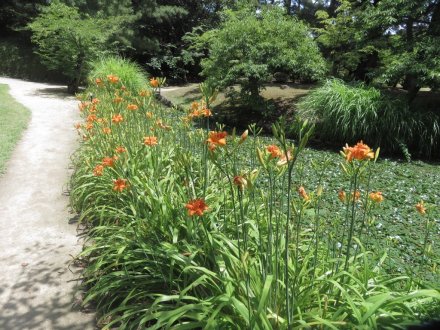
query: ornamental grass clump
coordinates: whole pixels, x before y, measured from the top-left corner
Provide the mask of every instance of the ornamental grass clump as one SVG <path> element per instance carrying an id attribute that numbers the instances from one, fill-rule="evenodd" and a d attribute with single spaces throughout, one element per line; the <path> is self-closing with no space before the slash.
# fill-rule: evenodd
<path id="1" fill-rule="evenodd" d="M 421 109 L 412 109 L 401 99 L 392 100 L 378 89 L 361 84 L 349 85 L 338 79 L 332 79 L 326 81 L 322 86 L 309 93 L 298 105 L 299 118 L 308 119 L 316 124 L 319 137 L 325 141 L 336 143 L 354 142 L 363 139 L 367 140 L 372 145 L 381 147 L 389 152 L 404 152 L 410 158 L 408 151 L 417 156 L 431 158 L 440 157 L 440 119 L 438 115 L 431 112 L 426 112 Z"/>
<path id="2" fill-rule="evenodd" d="M 83 141 L 75 159 L 76 171 L 72 177 L 71 203 L 81 215 L 80 221 L 86 228 L 88 239 L 83 252 L 79 256 L 87 265 L 83 274 L 83 287 L 87 290 L 84 304 L 93 303 L 99 312 L 101 326 L 105 329 L 246 329 L 353 328 L 397 328 L 420 320 L 439 304 L 440 293 L 404 276 L 384 273 L 385 256 L 365 250 L 363 242 L 367 239 L 371 221 L 386 195 L 375 190 L 371 177 L 379 152 L 362 142 L 344 148 L 341 157 L 341 172 L 347 184 L 339 194 L 344 217 L 324 215 L 325 203 L 325 171 L 329 163 L 315 164 L 319 183 L 313 186 L 302 180 L 300 159 L 305 146 L 313 131 L 313 126 L 305 122 L 300 128 L 301 139 L 294 143 L 286 138 L 282 123 L 273 126 L 274 140 L 269 141 L 259 136 L 261 130 L 252 125 L 244 132 L 227 132 L 223 126 L 210 126 L 209 106 L 216 92 L 205 85 L 203 100 L 193 105 L 187 115 L 165 108 L 155 100 L 150 85 L 146 84 L 138 89 L 121 88 L 132 84 L 122 79 L 109 83 L 104 75 L 97 77 L 103 84 L 91 84 L 85 94 L 92 93 L 100 102 L 94 104 L 83 98 L 80 113 L 85 120 L 78 128 Z M 103 134 L 101 126 L 110 127 L 111 133 Z M 86 121 L 92 110 L 97 120 Z M 126 107 L 134 103 L 138 108 L 134 112 Z M 117 123 L 111 120 L 119 115 L 124 119 Z M 116 95 L 124 99 L 119 103 L 113 102 Z"/>

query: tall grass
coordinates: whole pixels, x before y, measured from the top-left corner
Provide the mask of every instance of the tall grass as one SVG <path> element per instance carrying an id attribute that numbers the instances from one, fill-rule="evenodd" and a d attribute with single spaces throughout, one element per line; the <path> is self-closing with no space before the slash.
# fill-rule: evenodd
<path id="1" fill-rule="evenodd" d="M 98 60 L 91 63 L 91 67 L 89 75 L 89 80 L 93 84 L 98 77 L 105 77 L 110 74 L 118 76 L 124 83 L 129 90 L 139 90 L 146 86 L 148 82 L 148 74 L 137 64 L 118 56 L 106 56 Z"/>
<path id="2" fill-rule="evenodd" d="M 348 85 L 337 78 L 325 82 L 323 86 L 313 91 L 305 97 L 299 105 L 299 116 L 316 122 L 318 135 L 325 140 L 338 143 L 353 143 L 361 139 L 367 140 L 371 144 L 391 152 L 401 151 L 401 144 L 406 145 L 412 154 L 428 158 L 440 156 L 440 118 L 432 112 L 419 112 L 409 109 L 408 105 L 402 99 L 392 99 L 375 88 L 362 85 Z"/>
<path id="3" fill-rule="evenodd" d="M 194 128 L 191 121 L 198 120 L 201 127 L 209 127 L 209 105 L 216 93 L 205 85 L 203 101 L 192 105 L 188 116 L 163 107 L 154 100 L 153 90 L 140 90 L 120 87 L 136 85 L 122 78 L 114 83 L 106 78 L 107 72 L 102 72 L 101 84 L 90 86 L 84 97 L 91 93 L 98 99 L 91 102 L 83 100 L 81 107 L 85 122 L 78 127 L 83 143 L 75 160 L 76 170 L 72 178 L 71 204 L 81 215 L 81 222 L 86 226 L 89 239 L 79 258 L 88 264 L 84 272 L 84 286 L 88 290 L 83 304 L 94 303 L 101 317 L 101 326 L 105 329 L 228 329 L 373 328 L 398 328 L 421 319 L 440 301 L 440 292 L 415 283 L 410 277 L 385 274 L 382 265 L 385 259 L 365 250 L 362 241 L 372 205 L 368 198 L 371 183 L 367 179 L 375 161 L 356 162 L 344 165 L 348 197 L 360 188 L 364 192 L 362 200 L 346 198 L 344 217 L 321 217 L 324 184 L 297 191 L 301 181 L 301 171 L 296 164 L 313 129 L 305 123 L 300 128 L 301 139 L 295 144 L 286 139 L 282 125 L 273 126 L 277 143 L 269 146 L 258 136 L 259 130 L 253 125 L 242 135 L 234 133 L 227 135 L 220 126 L 213 132 Z M 204 206 L 198 215 L 189 212 L 195 199 Z M 317 174 L 325 180 L 325 164 L 317 166 Z M 122 114 L 123 122 L 111 120 Z M 117 152 L 116 147 L 124 147 L 124 152 Z"/>

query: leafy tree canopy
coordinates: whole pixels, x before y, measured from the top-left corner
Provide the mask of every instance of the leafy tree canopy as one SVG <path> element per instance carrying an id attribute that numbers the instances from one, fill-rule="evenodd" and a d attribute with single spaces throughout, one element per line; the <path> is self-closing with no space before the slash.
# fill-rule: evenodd
<path id="1" fill-rule="evenodd" d="M 277 7 L 264 8 L 261 12 L 255 12 L 255 7 L 247 7 L 237 11 L 228 10 L 224 12 L 224 20 L 218 29 L 208 31 L 199 38 L 208 45 L 209 56 L 202 61 L 203 73 L 210 82 L 223 88 L 237 84 L 241 85 L 242 96 L 250 96 L 254 101 L 259 95 L 259 91 L 275 72 L 284 72 L 296 78 L 317 80 L 324 75 L 326 68 L 325 63 L 307 27 L 297 19 L 287 16 L 283 10 Z"/>
<path id="2" fill-rule="evenodd" d="M 413 100 L 421 86 L 439 87 L 440 79 L 440 62 L 437 57 L 440 52 L 440 0 L 381 0 L 367 1 L 341 0 L 333 12 L 323 11 L 317 11 L 316 15 L 322 25 L 316 29 L 318 36 L 318 41 L 323 47 L 325 53 L 333 63 L 332 73 L 337 76 L 367 81 L 375 80 L 384 83 L 393 85 L 400 82 L 408 91 L 409 102 Z"/>
<path id="3" fill-rule="evenodd" d="M 97 57 L 98 55 L 108 51 L 113 51 L 112 46 L 107 43 L 109 39 L 118 29 L 121 23 L 115 19 L 109 19 L 93 17 L 86 14 L 80 14 L 77 8 L 68 6 L 58 1 L 54 1 L 48 6 L 43 8 L 41 13 L 33 22 L 28 25 L 32 33 L 32 41 L 39 47 L 37 52 L 44 64 L 50 69 L 62 72 L 70 79 L 69 85 L 69 89 L 72 93 L 76 91 L 86 69 L 87 62 Z"/>

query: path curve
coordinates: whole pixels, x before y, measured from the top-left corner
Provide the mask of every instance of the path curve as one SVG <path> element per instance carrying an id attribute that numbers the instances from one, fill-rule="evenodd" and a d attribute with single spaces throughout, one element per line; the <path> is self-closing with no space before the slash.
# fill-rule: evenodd
<path id="1" fill-rule="evenodd" d="M 77 101 L 64 93 L 65 87 L 52 85 L 28 82 L 16 79 L 0 78 L 0 83 L 9 85 L 12 96 L 31 111 L 31 119 L 28 127 L 14 151 L 7 165 L 6 172 L 0 179 L 0 329 L 15 330 L 83 330 L 94 329 L 94 315 L 79 312 L 78 296 L 74 297 L 80 270 L 69 263 L 81 249 L 76 230 L 75 218 L 68 210 L 68 197 L 65 190 L 71 173 L 69 168 L 71 155 L 77 147 L 77 137 L 72 124 L 78 120 Z"/>

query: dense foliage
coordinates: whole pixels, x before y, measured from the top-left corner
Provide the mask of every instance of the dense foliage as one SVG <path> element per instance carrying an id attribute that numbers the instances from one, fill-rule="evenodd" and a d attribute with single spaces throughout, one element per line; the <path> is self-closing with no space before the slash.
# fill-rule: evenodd
<path id="1" fill-rule="evenodd" d="M 116 21 L 111 21 L 94 17 L 84 17 L 78 12 L 76 8 L 67 6 L 59 2 L 55 1 L 49 6 L 44 8 L 42 12 L 29 26 L 33 33 L 32 37 L 32 41 L 38 45 L 38 53 L 49 69 L 61 71 L 70 79 L 68 86 L 70 92 L 76 92 L 86 71 L 86 67 L 89 61 L 96 59 L 98 55 L 103 53 L 111 48 L 108 42 L 113 33 L 118 30 L 120 24 Z"/>
<path id="2" fill-rule="evenodd" d="M 159 86 L 155 78 L 149 82 L 154 89 L 133 90 L 125 87 L 135 85 L 116 76 L 109 71 L 90 86 L 80 107 L 85 122 L 77 126 L 84 140 L 75 160 L 76 170 L 72 178 L 72 206 L 81 213 L 81 222 L 86 226 L 89 239 L 81 256 L 86 263 L 85 286 L 88 290 L 84 304 L 96 302 L 103 328 L 138 329 L 186 329 L 193 328 L 216 329 L 283 329 L 321 326 L 331 328 L 397 328 L 432 315 L 439 306 L 440 295 L 434 281 L 430 290 L 423 281 L 385 273 L 386 254 L 368 252 L 363 246 L 368 239 L 375 214 L 380 213 L 383 196 L 375 190 L 371 177 L 378 154 L 365 145 L 344 148 L 341 177 L 345 190 L 340 193 L 339 212 L 328 212 L 325 201 L 328 162 L 302 161 L 305 144 L 312 131 L 306 123 L 300 127 L 301 139 L 296 146 L 285 138 L 281 125 L 274 126 L 275 140 L 261 139 L 255 126 L 241 135 L 230 135 L 220 129 L 210 132 L 192 127 L 192 119 L 208 126 L 212 90 L 203 85 L 204 99 L 194 104 L 186 115 L 163 107 L 152 96 Z M 432 252 L 433 209 L 430 203 L 418 204 L 421 219 L 426 224 L 422 263 L 417 266 L 421 272 L 435 273 L 435 261 Z M 305 165 L 315 170 L 316 186 L 304 181 L 303 174 Z M 90 92 L 96 97 L 91 100 L 87 99 Z"/>
<path id="3" fill-rule="evenodd" d="M 332 74 L 344 78 L 361 80 L 367 82 L 375 79 L 379 81 L 394 84 L 400 82 L 409 92 L 410 99 L 414 97 L 421 86 L 426 85 L 434 87 L 438 85 L 438 63 L 435 59 L 438 52 L 439 37 L 440 5 L 437 0 L 413 0 L 409 1 L 381 0 L 359 2 L 354 0 L 320 0 L 316 1 L 276 0 L 259 1 L 255 0 L 205 0 L 201 1 L 161 0 L 125 1 L 105 0 L 62 0 L 66 5 L 78 7 L 80 12 L 109 19 L 116 17 L 123 18 L 125 25 L 114 37 L 113 41 L 117 42 L 126 55 L 144 65 L 155 74 L 161 72 L 170 77 L 183 79 L 196 77 L 200 69 L 197 58 L 202 54 L 192 51 L 182 37 L 196 28 L 205 31 L 219 27 L 219 13 L 226 8 L 233 9 L 244 4 L 265 7 L 284 7 L 289 14 L 313 27 L 326 59 L 331 62 Z M 23 27 L 38 15 L 38 11 L 49 5 L 48 1 L 8 1 L 1 1 L 0 8 L 1 27 L 6 36 L 18 33 L 26 36 Z"/>
<path id="4" fill-rule="evenodd" d="M 344 141 L 353 142 L 363 139 L 367 140 L 373 145 L 392 152 L 409 150 L 413 154 L 417 156 L 436 157 L 440 156 L 440 117 L 435 113 L 428 111 L 411 111 L 405 100 L 390 96 L 373 87 L 362 85 L 350 86 L 339 80 L 329 80 L 321 87 L 314 90 L 299 103 L 299 114 L 303 119 L 307 118 L 317 123 L 317 134 L 325 141 L 329 141 L 343 143 Z"/>
<path id="5" fill-rule="evenodd" d="M 440 3 L 435 0 L 385 0 L 365 1 L 341 0 L 333 12 L 322 10 L 316 13 L 322 25 L 317 27 L 318 40 L 324 46 L 324 50 L 333 64 L 333 74 L 343 77 L 349 77 L 368 82 L 375 80 L 392 85 L 399 83 L 408 91 L 408 101 L 412 102 L 421 87 L 426 86 L 436 88 L 440 82 L 440 63 L 435 59 L 440 49 Z"/>
<path id="6" fill-rule="evenodd" d="M 301 80 L 317 80 L 323 77 L 325 72 L 325 63 L 306 26 L 298 20 L 287 17 L 283 11 L 275 8 L 265 10 L 256 14 L 254 7 L 246 7 L 238 11 L 228 11 L 223 22 L 219 28 L 208 32 L 201 36 L 201 40 L 207 44 L 209 54 L 207 58 L 202 61 L 203 73 L 209 83 L 222 89 L 238 84 L 241 88 L 240 93 L 246 104 L 256 105 L 260 97 L 260 91 L 276 72 L 282 72 L 292 77 Z"/>

